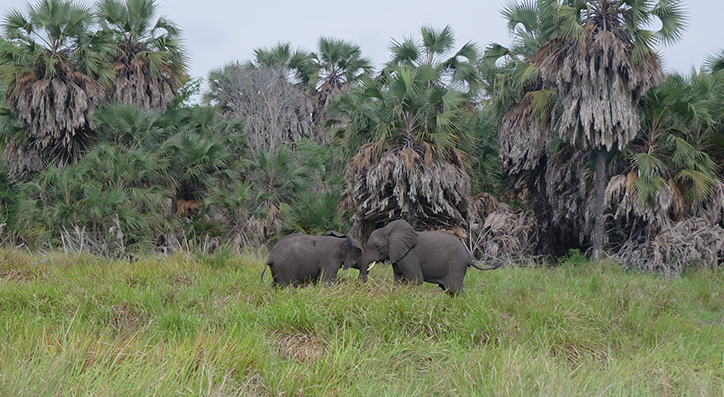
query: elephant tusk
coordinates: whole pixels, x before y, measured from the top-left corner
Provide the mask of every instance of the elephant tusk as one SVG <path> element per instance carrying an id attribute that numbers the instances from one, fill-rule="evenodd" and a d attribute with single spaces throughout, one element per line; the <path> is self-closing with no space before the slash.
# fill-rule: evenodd
<path id="1" fill-rule="evenodd" d="M 368 267 L 368 271 L 372 269 L 374 267 L 377 262 L 378 261 L 373 261 L 371 265 Z"/>

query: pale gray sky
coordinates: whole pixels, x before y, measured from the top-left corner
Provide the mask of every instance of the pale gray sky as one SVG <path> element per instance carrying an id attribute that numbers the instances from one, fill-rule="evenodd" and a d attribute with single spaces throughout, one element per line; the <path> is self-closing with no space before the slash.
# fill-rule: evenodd
<path id="1" fill-rule="evenodd" d="M 388 60 L 389 54 L 387 47 L 392 37 L 399 40 L 406 36 L 418 37 L 419 27 L 426 24 L 440 29 L 449 23 L 457 38 L 456 47 L 472 40 L 484 47 L 493 41 L 508 46 L 512 42 L 499 11 L 511 0 L 466 1 L 450 0 L 444 3 L 430 0 L 369 0 L 357 2 L 314 0 L 233 1 L 228 0 L 158 0 L 161 14 L 176 22 L 182 29 L 190 64 L 190 76 L 206 78 L 209 70 L 235 60 L 243 61 L 253 57 L 253 50 L 258 47 L 269 47 L 279 42 L 290 42 L 292 46 L 314 51 L 318 37 L 325 36 L 352 41 L 360 45 L 363 53 L 378 66 Z M 682 40 L 670 48 L 658 48 L 664 58 L 664 69 L 688 73 L 693 66 L 699 67 L 706 55 L 724 48 L 724 37 L 719 32 L 720 23 L 724 20 L 724 0 L 683 0 L 689 14 L 688 28 Z M 23 0 L 5 0 L 0 8 L 4 14 L 11 5 L 24 11 L 28 2 Z"/>

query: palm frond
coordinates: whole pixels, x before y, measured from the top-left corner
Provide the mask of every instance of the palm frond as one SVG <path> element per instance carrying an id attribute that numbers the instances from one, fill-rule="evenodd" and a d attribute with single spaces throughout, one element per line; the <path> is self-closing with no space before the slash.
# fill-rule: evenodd
<path id="1" fill-rule="evenodd" d="M 657 272 L 669 277 L 679 276 L 686 269 L 697 264 L 702 264 L 713 269 L 720 263 L 724 253 L 724 229 L 703 218 L 690 218 L 673 224 L 664 228 L 658 233 L 638 236 L 629 240 L 617 253 L 617 258 L 624 263 L 636 269 Z M 641 244 L 639 240 L 645 240 Z"/>
<path id="2" fill-rule="evenodd" d="M 677 42 L 682 38 L 689 20 L 688 16 L 684 7 L 680 0 L 662 0 L 657 2 L 655 6 L 650 10 L 651 14 L 657 17 L 661 23 L 661 28 L 656 33 L 661 43 L 665 45 L 672 45 Z"/>

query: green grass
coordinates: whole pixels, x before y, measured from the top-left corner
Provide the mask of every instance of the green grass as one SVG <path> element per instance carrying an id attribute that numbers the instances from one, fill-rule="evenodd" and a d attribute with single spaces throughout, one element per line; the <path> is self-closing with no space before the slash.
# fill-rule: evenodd
<path id="1" fill-rule="evenodd" d="M 678 279 L 663 279 L 655 275 L 627 272 L 610 263 L 594 265 L 574 259 L 556 268 L 510 268 L 487 272 L 469 271 L 465 281 L 466 295 L 452 299 L 431 284 L 419 288 L 393 286 L 391 268 L 386 264 L 372 269 L 370 283 L 358 283 L 356 270 L 341 271 L 339 283 L 294 289 L 273 289 L 259 279 L 264 258 L 225 256 L 188 256 L 158 257 L 130 263 L 82 255 L 55 254 L 43 256 L 0 250 L 0 396 L 477 396 L 712 396 L 724 394 L 724 273 L 696 270 Z"/>

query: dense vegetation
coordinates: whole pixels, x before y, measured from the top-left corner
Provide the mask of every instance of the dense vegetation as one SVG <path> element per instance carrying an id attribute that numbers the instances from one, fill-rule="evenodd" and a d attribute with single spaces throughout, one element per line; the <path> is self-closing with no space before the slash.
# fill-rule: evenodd
<path id="1" fill-rule="evenodd" d="M 376 70 L 356 43 L 322 36 L 313 51 L 292 48 L 290 42 L 255 50 L 253 59 L 232 62 L 209 72 L 206 92 L 200 93 L 201 79 L 189 79 L 180 27 L 166 18 L 155 19 L 156 4 L 151 0 L 101 0 L 91 6 L 64 0 L 43 0 L 23 11 L 6 10 L 0 52 L 4 99 L 0 114 L 0 141 L 4 150 L 0 171 L 0 237 L 3 244 L 33 250 L 65 249 L 128 258 L 161 252 L 258 249 L 293 231 L 319 234 L 335 228 L 364 240 L 372 230 L 400 217 L 421 229 L 448 229 L 461 237 L 474 255 L 515 262 L 528 258 L 556 258 L 575 248 L 595 257 L 610 256 L 632 267 L 675 275 L 694 263 L 717 268 L 724 253 L 723 115 L 722 54 L 715 54 L 689 76 L 663 75 L 655 47 L 677 42 L 685 26 L 685 13 L 680 1 L 540 0 L 509 5 L 502 11 L 514 40 L 508 47 L 496 43 L 483 49 L 473 41 L 457 46 L 452 28 L 421 27 L 419 36 L 390 41 L 390 61 Z M 656 19 L 662 23 L 658 31 L 647 30 Z M 196 95 L 204 96 L 201 105 L 189 102 Z"/>
<path id="2" fill-rule="evenodd" d="M 375 266 L 366 285 L 356 280 L 356 271 L 343 271 L 338 283 L 310 288 L 273 289 L 258 280 L 264 258 L 245 256 L 177 254 L 164 259 L 147 259 L 131 263 L 82 254 L 31 255 L 3 249 L 0 255 L 0 394 L 17 396 L 76 395 L 328 396 L 333 395 L 447 396 L 478 395 L 630 396 L 719 395 L 724 391 L 723 273 L 700 268 L 673 280 L 625 270 L 608 260 L 595 265 L 576 253 L 554 268 L 506 268 L 491 272 L 471 272 L 466 279 L 466 295 L 452 299 L 431 284 L 420 288 L 394 286 L 390 266 Z"/>

